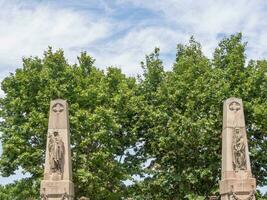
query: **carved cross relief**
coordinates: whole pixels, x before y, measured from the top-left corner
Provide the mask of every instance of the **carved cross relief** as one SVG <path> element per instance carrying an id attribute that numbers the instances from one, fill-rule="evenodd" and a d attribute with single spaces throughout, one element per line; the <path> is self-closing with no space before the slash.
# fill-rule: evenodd
<path id="1" fill-rule="evenodd" d="M 55 113 L 59 114 L 60 113 L 64 110 L 64 107 L 61 103 L 57 103 L 53 105 L 52 109 Z"/>
<path id="2" fill-rule="evenodd" d="M 234 101 L 231 103 L 230 102 L 229 108 L 230 110 L 236 112 L 240 110 L 241 108 L 240 104 L 238 102 Z"/>

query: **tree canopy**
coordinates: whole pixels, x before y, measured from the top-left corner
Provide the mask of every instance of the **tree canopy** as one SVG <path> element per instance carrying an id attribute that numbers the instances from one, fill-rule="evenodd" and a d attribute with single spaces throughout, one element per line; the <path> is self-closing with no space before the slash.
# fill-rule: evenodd
<path id="1" fill-rule="evenodd" d="M 32 198 L 38 198 L 38 192 L 30 186 L 34 184 L 37 191 L 43 175 L 49 104 L 51 100 L 58 98 L 66 99 L 69 104 L 73 172 L 76 197 L 87 196 L 94 200 L 113 199 L 174 199 L 195 199 L 218 193 L 218 182 L 220 178 L 222 115 L 223 101 L 232 96 L 243 98 L 252 169 L 259 186 L 267 185 L 267 60 L 246 60 L 246 44 L 242 40 L 242 33 L 222 39 L 211 58 L 206 57 L 203 53 L 200 44 L 192 37 L 187 44 L 178 44 L 175 61 L 171 70 L 166 71 L 160 58 L 160 52 L 158 48 L 142 62 L 143 74 L 137 77 L 126 76 L 120 69 L 113 67 L 101 70 L 94 66 L 94 59 L 85 52 L 80 53 L 77 64 L 70 65 L 64 57 L 63 49 L 53 52 L 51 47 L 45 51 L 43 58 L 31 57 L 23 59 L 23 66 L 2 80 L 2 89 L 6 95 L 0 99 L 0 115 L 2 119 L 0 127 L 3 152 L 0 161 L 0 171 L 3 176 L 9 176 L 20 168 L 25 172 L 31 173 L 32 177 L 4 187 L 0 187 L 0 196 L 20 190 L 23 184 L 25 190 L 20 199 L 25 199 L 25 194 Z"/>

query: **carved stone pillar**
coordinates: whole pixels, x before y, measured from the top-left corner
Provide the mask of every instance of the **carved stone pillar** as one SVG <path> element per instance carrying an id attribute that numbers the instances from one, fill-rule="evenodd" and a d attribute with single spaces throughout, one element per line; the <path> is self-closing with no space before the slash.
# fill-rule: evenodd
<path id="1" fill-rule="evenodd" d="M 249 155 L 247 137 L 246 133 L 244 113 L 243 108 L 243 104 L 241 99 L 233 98 L 229 98 L 224 102 L 223 115 L 222 147 L 222 171 L 220 184 L 220 188 L 221 200 L 255 200 L 254 194 L 256 187 L 256 180 L 252 176 Z"/>
<path id="2" fill-rule="evenodd" d="M 45 165 L 44 178 L 41 182 L 41 199 L 54 200 L 61 200 L 66 199 L 70 200 L 74 199 L 74 186 L 72 180 L 72 165 L 71 161 L 70 140 L 69 124 L 68 113 L 68 103 L 64 100 L 59 99 L 51 101 L 50 105 L 49 120 L 48 129 L 46 150 Z"/>

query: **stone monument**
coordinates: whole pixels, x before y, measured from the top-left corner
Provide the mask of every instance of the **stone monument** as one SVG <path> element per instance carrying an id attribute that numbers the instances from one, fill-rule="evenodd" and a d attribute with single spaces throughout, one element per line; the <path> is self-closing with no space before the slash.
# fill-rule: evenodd
<path id="1" fill-rule="evenodd" d="M 44 174 L 44 178 L 41 182 L 41 200 L 74 200 L 74 186 L 72 180 L 72 166 L 71 162 L 70 139 L 69 123 L 68 114 L 68 103 L 64 100 L 58 99 L 50 102 L 49 118 L 47 139 L 46 150 L 45 165 Z"/>
<path id="2" fill-rule="evenodd" d="M 245 120 L 242 100 L 237 98 L 229 98 L 224 102 L 223 115 L 222 147 L 222 171 L 220 184 L 220 188 L 221 200 L 255 200 L 256 180 L 252 176 L 250 161 L 249 156 L 248 145 L 245 124 Z"/>

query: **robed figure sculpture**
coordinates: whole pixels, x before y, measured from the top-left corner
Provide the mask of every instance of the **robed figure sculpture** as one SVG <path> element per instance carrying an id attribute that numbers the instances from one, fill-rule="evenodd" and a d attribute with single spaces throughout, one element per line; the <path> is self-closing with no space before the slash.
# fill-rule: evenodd
<path id="1" fill-rule="evenodd" d="M 64 144 L 57 131 L 55 131 L 49 135 L 49 144 L 48 142 L 49 155 L 50 171 L 53 173 L 60 173 L 60 175 L 63 171 L 64 157 Z"/>

